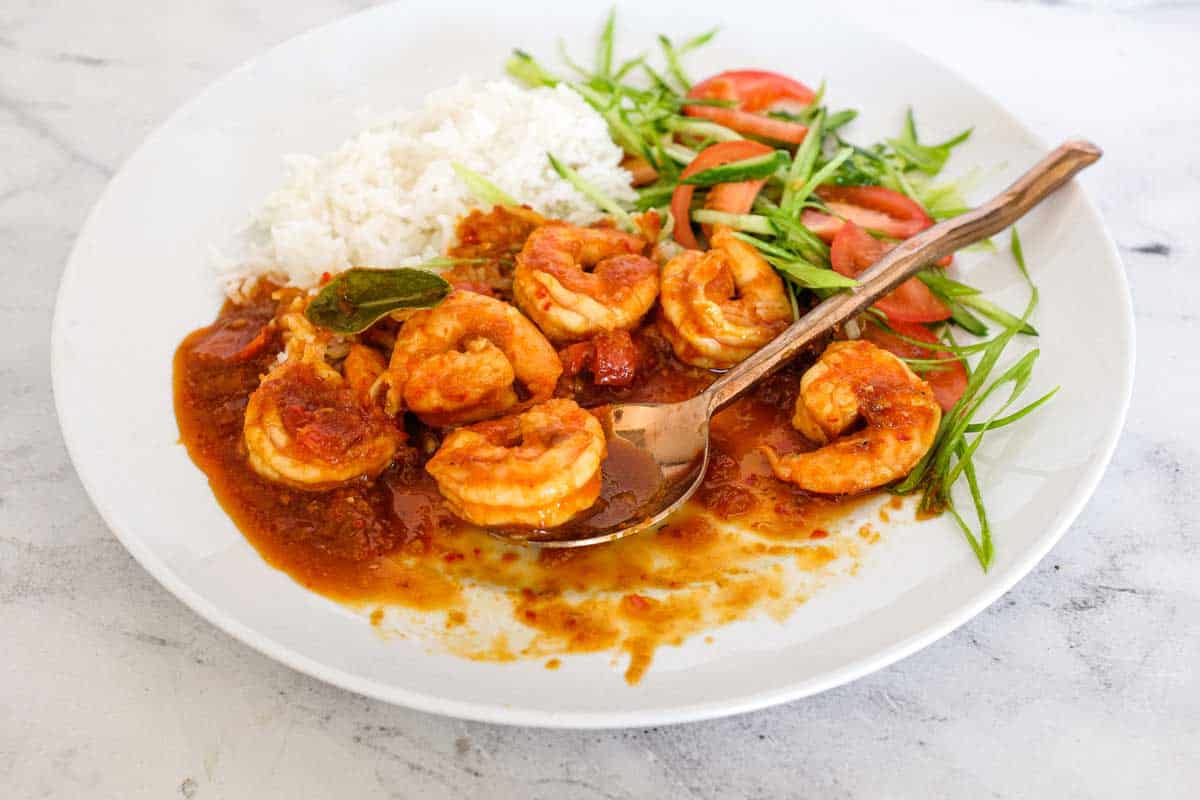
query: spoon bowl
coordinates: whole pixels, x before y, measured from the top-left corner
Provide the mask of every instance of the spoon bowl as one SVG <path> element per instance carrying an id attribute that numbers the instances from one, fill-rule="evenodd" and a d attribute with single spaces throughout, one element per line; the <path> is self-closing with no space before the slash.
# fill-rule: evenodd
<path id="1" fill-rule="evenodd" d="M 671 404 L 627 403 L 592 409 L 601 421 L 608 440 L 609 455 L 604 463 L 601 497 L 593 507 L 560 526 L 544 530 L 491 529 L 489 533 L 509 541 L 555 548 L 584 547 L 612 541 L 659 526 L 694 494 L 701 484 L 708 461 L 711 416 L 808 347 L 940 258 L 1004 230 L 1102 155 L 1100 148 L 1090 142 L 1078 140 L 1061 144 L 995 198 L 971 211 L 933 226 L 900 243 L 858 277 L 858 285 L 821 302 L 765 346 L 721 376 L 703 392 L 686 401 Z"/>
<path id="2" fill-rule="evenodd" d="M 706 392 L 686 401 L 668 404 L 632 403 L 603 406 L 591 410 L 600 420 L 608 441 L 608 456 L 602 466 L 603 483 L 599 500 L 592 508 L 560 526 L 543 530 L 498 529 L 490 532 L 509 540 L 555 548 L 581 547 L 612 541 L 659 525 L 694 493 L 699 486 L 708 463 L 710 411 Z"/>

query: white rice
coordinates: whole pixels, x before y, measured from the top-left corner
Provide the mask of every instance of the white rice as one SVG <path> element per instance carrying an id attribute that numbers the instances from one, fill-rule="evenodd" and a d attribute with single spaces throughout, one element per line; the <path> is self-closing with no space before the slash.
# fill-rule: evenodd
<path id="1" fill-rule="evenodd" d="M 412 265 L 443 254 L 453 244 L 456 220 L 482 203 L 471 194 L 450 165 L 456 161 L 483 175 L 512 197 L 543 214 L 582 225 L 596 221 L 602 214 L 552 169 L 545 154 L 551 152 L 599 190 L 620 201 L 634 198 L 629 174 L 618 166 L 622 152 L 610 139 L 605 121 L 575 93 L 566 87 L 527 90 L 502 80 L 480 84 L 465 80 L 452 87 L 429 94 L 420 112 L 392 114 L 324 156 L 286 156 L 287 183 L 270 196 L 239 239 L 234 255 L 221 258 L 218 267 L 226 292 L 236 297 L 264 276 L 286 285 L 308 288 L 316 286 L 325 272 L 334 274 L 353 266 L 386 268 Z"/>

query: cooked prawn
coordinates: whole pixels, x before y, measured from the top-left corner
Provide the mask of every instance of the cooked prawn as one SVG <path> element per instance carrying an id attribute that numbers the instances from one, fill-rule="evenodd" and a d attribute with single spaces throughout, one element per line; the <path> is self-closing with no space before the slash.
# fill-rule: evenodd
<path id="1" fill-rule="evenodd" d="M 316 330 L 302 314 L 304 300 L 298 300 L 276 322 L 283 330 L 286 344 L 285 359 L 273 367 L 250 396 L 244 415 L 243 434 L 251 467 L 264 478 L 303 490 L 325 490 L 364 476 L 373 477 L 386 467 L 403 441 L 403 433 L 380 410 L 364 400 L 373 350 L 354 344 L 346 360 L 347 376 L 343 376 L 324 359 L 330 335 Z"/>
<path id="2" fill-rule="evenodd" d="M 633 328 L 654 304 L 659 288 L 658 265 L 642 255 L 647 243 L 642 237 L 609 228 L 583 228 L 561 223 L 551 223 L 537 229 L 530 235 L 517 259 L 513 285 L 514 298 L 518 306 L 555 342 L 580 340 L 601 332 Z"/>
<path id="3" fill-rule="evenodd" d="M 551 397 L 563 368 L 554 349 L 534 324 L 509 303 L 477 293 L 457 289 L 436 307 L 416 313 L 405 321 L 398 334 L 388 369 L 377 383 L 374 392 L 386 389 L 385 410 L 394 416 L 407 408 L 429 425 L 444 426 L 472 422 L 504 414 L 519 404 L 518 383 L 531 404 Z"/>
<path id="4" fill-rule="evenodd" d="M 342 363 L 342 371 L 347 384 L 355 396 L 365 403 L 370 403 L 370 389 L 381 374 L 386 370 L 387 362 L 380 352 L 370 347 L 357 343 L 350 346 L 348 353 Z"/>
<path id="5" fill-rule="evenodd" d="M 560 525 L 595 503 L 601 489 L 601 465 L 606 455 L 606 440 L 598 419 L 571 400 L 555 399 L 536 405 L 524 413 L 460 428 L 449 435 L 426 467 L 452 510 L 459 516 L 478 525 L 544 528 Z"/>
<path id="6" fill-rule="evenodd" d="M 761 447 L 777 477 L 812 492 L 823 494 L 853 494 L 875 488 L 907 475 L 933 444 L 942 414 L 931 387 L 897 357 L 866 341 L 838 341 L 830 344 L 817 362 L 802 377 L 792 425 L 810 439 L 825 446 L 813 451 L 779 456 L 768 446 Z M 861 420 L 864 429 L 842 436 Z"/>
<path id="7" fill-rule="evenodd" d="M 754 247 L 737 239 L 728 228 L 719 227 L 711 237 L 712 248 L 705 252 L 685 250 L 663 266 L 660 323 L 660 329 L 681 361 L 694 366 L 719 369 L 731 367 L 749 356 L 786 328 L 791 319 L 791 306 L 782 280 Z"/>

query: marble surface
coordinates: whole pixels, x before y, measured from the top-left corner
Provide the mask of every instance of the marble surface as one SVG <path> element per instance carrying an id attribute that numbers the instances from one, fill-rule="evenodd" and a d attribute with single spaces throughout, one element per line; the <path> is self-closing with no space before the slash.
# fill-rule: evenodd
<path id="1" fill-rule="evenodd" d="M 1138 377 L 1126 432 L 1099 491 L 1067 536 L 1026 580 L 974 621 L 917 655 L 854 684 L 776 709 L 719 721 L 659 729 L 580 733 L 512 729 L 433 717 L 360 698 L 293 672 L 228 638 L 183 607 L 136 565 L 100 520 L 73 473 L 57 429 L 49 383 L 48 340 L 55 288 L 76 231 L 119 163 L 161 119 L 215 77 L 279 40 L 364 6 L 352 0 L 56 3 L 7 0 L 0 9 L 0 231 L 5 287 L 0 303 L 0 567 L 0 796 L 8 798 L 455 797 L 487 793 L 491 798 L 778 797 L 1192 797 L 1200 777 L 1200 477 L 1196 298 L 1200 292 L 1195 225 L 1200 197 L 1195 135 L 1200 122 L 1200 4 L 1181 2 L 925 3 L 901 10 L 879 1 L 854 4 L 853 14 L 927 50 L 989 91 L 1050 140 L 1085 132 L 1106 146 L 1107 158 L 1083 178 L 1119 242 L 1133 288 L 1138 330 Z"/>

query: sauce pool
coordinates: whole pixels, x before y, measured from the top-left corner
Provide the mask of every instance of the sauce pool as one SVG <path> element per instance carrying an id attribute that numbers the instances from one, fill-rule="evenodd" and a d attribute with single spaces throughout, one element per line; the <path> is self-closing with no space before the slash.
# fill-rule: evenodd
<path id="1" fill-rule="evenodd" d="M 550 659 L 557 667 L 564 654 L 620 650 L 628 655 L 627 681 L 640 680 L 658 648 L 762 612 L 780 619 L 795 610 L 834 568 L 851 568 L 864 538 L 829 535 L 837 519 L 856 502 L 814 496 L 776 480 L 756 447 L 767 442 L 782 453 L 812 448 L 789 424 L 799 372 L 795 367 L 769 380 L 713 418 L 711 463 L 703 484 L 686 508 L 658 531 L 603 545 L 575 550 L 536 550 L 502 542 L 450 515 L 423 464 L 436 431 L 411 429 L 409 443 L 381 475 L 323 492 L 298 491 L 266 481 L 248 467 L 241 421 L 248 397 L 283 347 L 267 326 L 277 307 L 265 289 L 245 305 L 227 304 L 214 324 L 190 334 L 176 350 L 173 398 L 182 441 L 231 519 L 265 560 L 310 590 L 364 610 L 379 630 L 405 630 L 416 620 L 440 619 L 439 640 L 450 651 L 479 660 Z M 636 333 L 644 369 L 633 386 L 619 389 L 564 383 L 559 391 L 587 406 L 629 400 L 668 401 L 685 399 L 705 387 L 713 375 L 674 362 L 651 326 Z M 606 462 L 610 507 L 639 501 L 645 477 L 618 446 Z"/>

